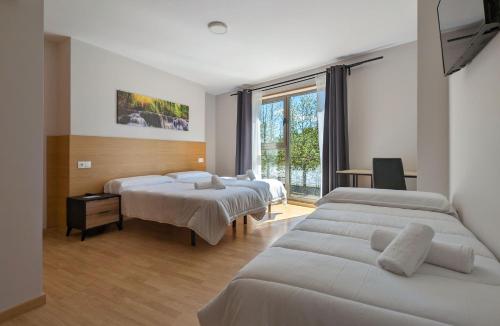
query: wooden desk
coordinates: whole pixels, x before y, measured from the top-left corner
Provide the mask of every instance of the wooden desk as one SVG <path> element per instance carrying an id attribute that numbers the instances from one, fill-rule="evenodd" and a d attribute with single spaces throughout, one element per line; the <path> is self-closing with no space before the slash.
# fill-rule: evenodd
<path id="1" fill-rule="evenodd" d="M 371 187 L 373 187 L 373 172 L 372 170 L 360 169 L 351 169 L 347 170 L 340 170 L 335 173 L 339 174 L 348 175 L 352 175 L 352 181 L 353 187 L 357 187 L 358 185 L 358 176 L 370 176 L 371 182 Z M 405 171 L 404 174 L 405 178 L 417 178 L 417 172 L 415 171 Z"/>

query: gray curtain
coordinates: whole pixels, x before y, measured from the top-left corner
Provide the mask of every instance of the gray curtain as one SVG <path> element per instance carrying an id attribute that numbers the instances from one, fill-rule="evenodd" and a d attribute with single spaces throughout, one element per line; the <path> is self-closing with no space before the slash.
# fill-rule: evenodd
<path id="1" fill-rule="evenodd" d="M 252 168 L 252 92 L 249 90 L 244 90 L 242 91 L 238 91 L 237 110 L 237 123 L 236 156 L 236 165 L 235 170 L 236 174 L 244 174 L 247 170 Z"/>
<path id="2" fill-rule="evenodd" d="M 348 68 L 344 65 L 338 65 L 327 69 L 326 76 L 325 102 L 322 159 L 322 195 L 325 195 L 335 188 L 348 185 L 347 175 L 337 175 L 336 171 L 349 168 L 348 129 L 347 90 L 347 76 Z"/>

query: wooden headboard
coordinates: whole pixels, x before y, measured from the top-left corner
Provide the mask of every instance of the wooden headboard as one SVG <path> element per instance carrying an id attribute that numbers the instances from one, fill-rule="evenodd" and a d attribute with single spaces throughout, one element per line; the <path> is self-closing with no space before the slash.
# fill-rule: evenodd
<path id="1" fill-rule="evenodd" d="M 61 227 L 65 225 L 65 197 L 83 194 L 88 192 L 93 193 L 102 192 L 104 184 L 108 181 L 116 178 L 152 174 L 163 174 L 176 171 L 197 170 L 205 170 L 206 150 L 206 142 L 175 141 L 125 138 L 85 136 L 49 136 L 47 140 L 47 225 Z M 78 169 L 77 161 L 91 161 L 93 166 L 89 169 Z M 203 158 L 203 163 L 198 162 L 198 158 Z M 68 182 L 67 186 L 60 183 Z"/>
<path id="2" fill-rule="evenodd" d="M 70 196 L 91 192 L 99 192 L 103 190 L 103 185 L 111 179 L 123 177 L 152 174 L 163 174 L 176 171 L 197 170 L 205 170 L 205 163 L 198 163 L 198 158 L 205 158 L 205 142 L 175 141 L 140 139 L 84 136 L 70 136 L 69 167 L 70 185 L 69 190 Z M 77 161 L 92 161 L 92 169 L 77 169 Z"/>

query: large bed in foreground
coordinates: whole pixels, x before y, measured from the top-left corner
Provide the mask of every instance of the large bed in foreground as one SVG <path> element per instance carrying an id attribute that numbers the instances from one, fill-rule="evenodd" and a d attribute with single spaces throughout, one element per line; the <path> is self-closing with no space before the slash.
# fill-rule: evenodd
<path id="1" fill-rule="evenodd" d="M 244 267 L 219 295 L 204 307 L 197 315 L 202 326 L 252 326 L 357 325 L 500 325 L 500 265 L 491 252 L 463 226 L 444 197 L 428 193 L 342 189 L 322 199 L 317 210 Z M 433 265 L 424 263 L 412 277 L 399 276 L 381 269 L 376 263 L 378 252 L 370 248 L 369 237 L 375 229 L 399 231 L 412 221 L 433 227 L 436 241 L 472 246 L 475 253 L 475 266 L 472 274 L 464 274 Z"/>

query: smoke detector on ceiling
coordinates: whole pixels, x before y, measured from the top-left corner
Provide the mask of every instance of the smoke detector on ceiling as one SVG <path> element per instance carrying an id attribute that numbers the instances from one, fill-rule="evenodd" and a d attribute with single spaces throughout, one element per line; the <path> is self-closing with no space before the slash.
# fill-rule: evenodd
<path id="1" fill-rule="evenodd" d="M 209 23 L 208 24 L 208 28 L 212 33 L 217 34 L 224 34 L 227 32 L 228 28 L 226 23 L 219 21 L 213 21 Z"/>

